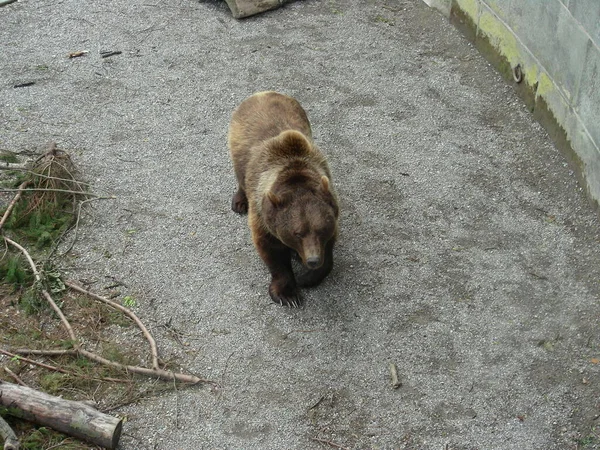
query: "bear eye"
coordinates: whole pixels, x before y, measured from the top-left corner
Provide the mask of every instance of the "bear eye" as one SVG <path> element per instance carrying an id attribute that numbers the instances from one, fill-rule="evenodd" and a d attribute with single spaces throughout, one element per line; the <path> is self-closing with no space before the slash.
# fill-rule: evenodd
<path id="1" fill-rule="evenodd" d="M 295 233 L 294 231 L 294 236 L 297 238 L 301 238 L 303 237 L 303 233 L 298 231 L 296 231 Z"/>

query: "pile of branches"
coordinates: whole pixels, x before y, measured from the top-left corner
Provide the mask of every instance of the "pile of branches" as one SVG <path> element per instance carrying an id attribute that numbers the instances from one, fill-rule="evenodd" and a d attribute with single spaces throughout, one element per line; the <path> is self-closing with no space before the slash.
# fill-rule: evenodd
<path id="1" fill-rule="evenodd" d="M 87 202 L 98 199 L 115 198 L 97 196 L 88 191 L 89 186 L 76 178 L 77 172 L 69 155 L 52 144 L 47 152 L 38 157 L 31 165 L 23 167 L 7 164 L 4 168 L 20 172 L 23 180 L 16 189 L 0 189 L 4 192 L 16 192 L 0 220 L 0 234 L 6 246 L 14 248 L 24 256 L 34 278 L 34 287 L 39 295 L 55 313 L 73 345 L 71 349 L 42 350 L 31 348 L 22 348 L 0 349 L 0 353 L 10 357 L 22 357 L 21 355 L 51 356 L 66 355 L 83 358 L 126 372 L 169 381 L 196 384 L 202 382 L 215 383 L 195 376 L 166 370 L 160 367 L 156 342 L 142 321 L 129 309 L 102 296 L 92 293 L 73 281 L 66 279 L 61 280 L 65 286 L 72 290 L 87 296 L 121 312 L 136 324 L 149 344 L 151 356 L 151 367 L 128 365 L 113 361 L 85 348 L 81 340 L 76 334 L 68 319 L 51 295 L 50 283 L 43 268 L 39 268 L 29 252 L 18 240 L 16 231 L 9 235 L 6 229 L 17 230 L 20 224 L 30 221 L 39 221 L 48 216 L 59 215 L 66 217 L 64 221 L 58 221 L 58 229 L 52 230 L 59 233 L 58 243 L 74 227 L 74 237 L 70 246 L 64 253 L 69 252 L 75 242 L 82 206 Z M 15 437 L 7 431 L 5 436 L 2 431 L 11 428 L 0 418 L 0 436 L 6 437 L 5 449 L 8 442 Z M 47 230 L 48 236 L 36 236 L 39 239 L 53 238 Z M 58 244 L 54 243 L 52 253 L 58 248 Z M 15 376 L 17 382 L 21 381 Z"/>

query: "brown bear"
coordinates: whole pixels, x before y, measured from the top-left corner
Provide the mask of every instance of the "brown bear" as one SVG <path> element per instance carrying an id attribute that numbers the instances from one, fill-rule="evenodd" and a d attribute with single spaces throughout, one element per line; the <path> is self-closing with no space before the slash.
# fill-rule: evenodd
<path id="1" fill-rule="evenodd" d="M 232 115 L 228 136 L 229 148 L 239 187 L 232 200 L 232 210 L 240 214 L 248 213 L 248 221 L 255 247 L 272 275 L 269 293 L 275 303 L 298 308 L 302 303 L 297 286 L 314 286 L 323 280 L 333 268 L 333 248 L 337 237 L 339 208 L 337 198 L 331 182 L 331 174 L 325 158 L 313 142 L 310 124 L 303 108 L 294 98 L 275 92 L 258 92 L 242 102 Z M 296 278 L 293 273 L 291 259 L 295 252 L 307 269 Z"/>

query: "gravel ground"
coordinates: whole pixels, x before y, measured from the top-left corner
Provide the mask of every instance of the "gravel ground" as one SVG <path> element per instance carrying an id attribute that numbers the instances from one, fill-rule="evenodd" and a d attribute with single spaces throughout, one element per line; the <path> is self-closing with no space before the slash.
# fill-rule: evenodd
<path id="1" fill-rule="evenodd" d="M 0 148 L 22 152 L 42 149 L 48 140 L 69 151 L 96 191 L 113 193 L 117 200 L 93 202 L 85 213 L 78 243 L 63 267 L 71 276 L 88 281 L 98 293 L 115 278 L 139 301 L 136 311 L 154 329 L 163 360 L 176 360 L 189 371 L 221 383 L 219 389 L 198 385 L 120 409 L 128 418 L 119 449 L 391 449 L 484 449 L 554 450 L 599 448 L 600 359 L 600 251 L 599 224 L 566 162 L 511 89 L 443 17 L 418 0 L 305 0 L 241 22 L 232 19 L 225 2 L 214 0 L 22 1 L 0 8 Z M 231 111 L 246 97 L 259 90 L 277 90 L 295 96 L 308 112 L 316 142 L 327 156 L 341 200 L 340 236 L 334 271 L 320 287 L 304 291 L 307 306 L 299 311 L 273 305 L 267 294 L 268 273 L 253 248 L 245 219 L 229 211 L 236 185 L 225 141 Z M 388 364 L 396 364 L 402 387 L 392 389 Z M 69 52 L 87 50 L 84 57 L 68 59 Z M 100 51 L 123 52 L 102 59 Z"/>

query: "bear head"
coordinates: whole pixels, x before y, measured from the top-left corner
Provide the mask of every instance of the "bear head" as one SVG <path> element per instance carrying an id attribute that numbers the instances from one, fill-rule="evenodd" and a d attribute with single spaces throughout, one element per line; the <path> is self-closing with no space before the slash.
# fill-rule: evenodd
<path id="1" fill-rule="evenodd" d="M 270 232 L 286 246 L 296 251 L 304 265 L 310 269 L 316 269 L 322 266 L 325 258 L 325 248 L 327 243 L 337 235 L 337 220 L 339 212 L 335 196 L 331 190 L 328 176 L 302 171 L 295 171 L 291 173 L 281 175 L 278 180 L 264 196 L 262 207 L 263 219 Z"/>

